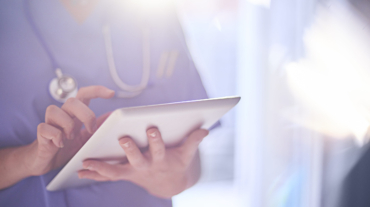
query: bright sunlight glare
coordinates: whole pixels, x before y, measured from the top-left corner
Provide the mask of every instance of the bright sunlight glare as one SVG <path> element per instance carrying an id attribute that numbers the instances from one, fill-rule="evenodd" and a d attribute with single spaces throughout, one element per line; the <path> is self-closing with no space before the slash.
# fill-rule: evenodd
<path id="1" fill-rule="evenodd" d="M 145 12 L 148 14 L 154 14 L 158 13 L 167 12 L 170 7 L 172 3 L 172 1 L 170 0 L 128 0 L 128 3 L 134 6 L 140 7 Z"/>
<path id="2" fill-rule="evenodd" d="M 288 83 L 293 93 L 302 104 L 307 113 L 303 116 L 291 113 L 288 116 L 297 122 L 305 126 L 331 136 L 340 138 L 353 135 L 359 145 L 363 145 L 367 141 L 366 136 L 370 123 L 370 32 L 365 26 L 359 18 L 356 13 L 338 5 L 334 5 L 329 9 L 321 8 L 313 25 L 307 32 L 305 36 L 305 44 L 306 58 L 294 63 L 288 64 L 286 68 Z"/>

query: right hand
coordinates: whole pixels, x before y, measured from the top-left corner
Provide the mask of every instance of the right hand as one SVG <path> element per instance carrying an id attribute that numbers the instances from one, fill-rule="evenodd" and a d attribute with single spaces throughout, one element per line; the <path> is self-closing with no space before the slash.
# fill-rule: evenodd
<path id="1" fill-rule="evenodd" d="M 109 113 L 102 116 L 96 119 L 93 111 L 88 106 L 91 99 L 96 98 L 103 98 L 108 99 L 114 97 L 114 91 L 102 86 L 91 86 L 82 88 L 78 92 L 76 98 L 69 98 L 60 108 L 54 105 L 47 106 L 45 117 L 45 123 L 39 123 L 37 130 L 37 139 L 32 143 L 26 147 L 27 151 L 24 165 L 29 171 L 30 175 L 36 176 L 44 174 L 65 164 L 77 152 L 109 115 Z M 85 125 L 85 129 L 80 130 L 83 124 Z"/>

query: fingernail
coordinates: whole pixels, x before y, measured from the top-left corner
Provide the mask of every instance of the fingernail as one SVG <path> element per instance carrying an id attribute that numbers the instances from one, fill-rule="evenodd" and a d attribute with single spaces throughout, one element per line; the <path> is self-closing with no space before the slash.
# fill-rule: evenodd
<path id="1" fill-rule="evenodd" d="M 91 165 L 88 165 L 84 166 L 84 169 L 93 170 L 93 166 Z"/>
<path id="2" fill-rule="evenodd" d="M 115 91 L 107 88 L 106 91 L 107 95 L 110 96 L 114 96 L 115 92 Z"/>
<path id="3" fill-rule="evenodd" d="M 126 143 L 122 143 L 121 145 L 126 148 L 129 148 L 130 146 L 130 142 L 128 140 Z"/>
<path id="4" fill-rule="evenodd" d="M 149 136 L 153 138 L 155 138 L 157 135 L 156 131 L 152 131 L 154 132 L 149 133 Z"/>
<path id="5" fill-rule="evenodd" d="M 84 175 L 78 174 L 78 177 L 81 179 L 85 178 L 84 177 Z"/>
<path id="6" fill-rule="evenodd" d="M 148 136 L 152 138 L 156 138 L 158 135 L 157 129 L 155 128 L 151 128 L 153 129 L 149 129 L 147 132 Z"/>

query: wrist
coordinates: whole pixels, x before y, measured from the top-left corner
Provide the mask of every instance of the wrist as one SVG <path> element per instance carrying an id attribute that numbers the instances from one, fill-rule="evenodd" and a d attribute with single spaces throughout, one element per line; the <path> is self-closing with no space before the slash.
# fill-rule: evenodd
<path id="1" fill-rule="evenodd" d="M 199 150 L 198 150 L 194 158 L 187 171 L 186 176 L 187 180 L 187 184 L 186 189 L 190 188 L 191 187 L 197 183 L 200 178 L 201 174 L 201 164 L 200 159 Z"/>
<path id="2" fill-rule="evenodd" d="M 25 178 L 31 176 L 31 175 L 30 171 L 26 168 L 24 164 L 25 160 L 27 157 L 25 153 L 24 152 L 26 148 L 26 146 L 19 146 L 21 147 L 17 147 L 5 148 L 0 150 L 0 190 L 8 187 L 11 186 Z"/>
<path id="3" fill-rule="evenodd" d="M 28 145 L 22 146 L 22 149 L 19 150 L 19 157 L 21 165 L 19 166 L 24 172 L 24 176 L 28 177 L 33 176 L 39 176 L 45 174 L 44 170 L 37 165 L 37 141 L 34 142 Z"/>
<path id="4" fill-rule="evenodd" d="M 32 176 L 35 176 L 31 167 L 32 166 L 31 164 L 34 157 L 32 152 L 33 144 L 32 142 L 31 144 L 19 147 L 18 147 L 11 153 L 13 154 L 12 157 L 13 158 L 12 162 L 18 163 L 20 164 L 16 167 L 20 168 L 17 170 L 22 172 L 21 176 L 24 178 Z"/>

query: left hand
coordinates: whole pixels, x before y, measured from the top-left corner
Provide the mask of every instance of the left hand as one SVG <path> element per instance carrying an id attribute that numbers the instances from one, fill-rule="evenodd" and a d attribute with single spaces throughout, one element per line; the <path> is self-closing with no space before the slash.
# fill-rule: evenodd
<path id="1" fill-rule="evenodd" d="M 107 181 L 128 180 L 144 188 L 150 193 L 156 196 L 164 198 L 169 198 L 194 185 L 199 178 L 200 174 L 200 167 L 198 151 L 198 144 L 208 135 L 208 131 L 203 129 L 196 130 L 190 134 L 188 138 L 181 145 L 177 147 L 166 149 L 160 133 L 157 128 L 152 128 L 147 130 L 147 134 L 149 145 L 149 150 L 143 153 L 139 150 L 133 140 L 128 137 L 120 138 L 119 143 L 125 152 L 127 157 L 128 163 L 122 164 L 112 165 L 102 161 L 92 160 L 87 160 L 82 163 L 85 169 L 78 172 L 80 178 L 92 179 L 98 181 Z"/>

